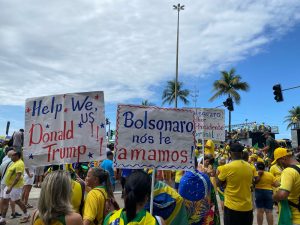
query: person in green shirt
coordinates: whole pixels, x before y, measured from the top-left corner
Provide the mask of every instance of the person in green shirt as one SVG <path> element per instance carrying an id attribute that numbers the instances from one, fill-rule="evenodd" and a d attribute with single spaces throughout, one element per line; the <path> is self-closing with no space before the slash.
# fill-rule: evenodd
<path id="1" fill-rule="evenodd" d="M 263 135 L 266 139 L 266 146 L 262 149 L 261 150 L 267 155 L 270 160 L 274 160 L 274 153 L 275 149 L 279 147 L 279 146 L 274 138 L 272 138 L 269 132 L 264 132 Z"/>

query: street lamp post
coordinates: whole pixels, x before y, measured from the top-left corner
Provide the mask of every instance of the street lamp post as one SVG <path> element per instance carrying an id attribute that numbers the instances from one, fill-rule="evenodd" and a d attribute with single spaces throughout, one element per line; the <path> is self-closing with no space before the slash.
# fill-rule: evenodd
<path id="1" fill-rule="evenodd" d="M 178 58 L 179 42 L 179 14 L 180 10 L 184 10 L 184 5 L 180 5 L 180 3 L 177 4 L 179 5 L 173 5 L 173 9 L 176 10 L 177 10 L 178 15 L 177 26 L 177 40 L 176 57 L 176 71 L 175 88 L 175 108 L 177 108 L 177 96 L 178 80 Z"/>

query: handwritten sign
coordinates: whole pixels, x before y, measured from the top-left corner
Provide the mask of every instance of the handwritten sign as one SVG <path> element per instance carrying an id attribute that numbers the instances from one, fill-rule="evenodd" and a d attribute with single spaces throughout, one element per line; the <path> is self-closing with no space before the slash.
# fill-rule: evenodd
<path id="1" fill-rule="evenodd" d="M 35 166 L 39 166 L 55 164 L 61 164 L 77 162 L 84 162 L 98 160 L 106 157 L 105 152 L 105 127 L 104 104 L 104 97 L 103 92 L 87 92 L 85 93 L 78 93 L 59 95 L 31 98 L 26 100 L 25 115 L 24 161 L 26 165 Z"/>
<path id="2" fill-rule="evenodd" d="M 178 169 L 187 170 L 194 168 L 194 145 L 195 147 L 193 112 L 189 110 L 181 109 L 172 109 L 152 107 L 127 105 L 118 105 L 117 118 L 116 144 L 115 148 L 114 165 L 120 168 L 156 168 L 164 170 L 173 169 Z"/>
<path id="3" fill-rule="evenodd" d="M 191 110 L 193 110 L 195 114 L 195 132 L 196 130 L 195 136 L 196 140 L 205 138 L 205 140 L 210 139 L 218 141 L 225 141 L 225 113 L 223 109 L 209 108 L 195 108 Z"/>

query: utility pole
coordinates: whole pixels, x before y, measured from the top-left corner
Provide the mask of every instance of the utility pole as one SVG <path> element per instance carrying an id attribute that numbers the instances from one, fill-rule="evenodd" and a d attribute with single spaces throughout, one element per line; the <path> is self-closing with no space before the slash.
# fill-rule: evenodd
<path id="1" fill-rule="evenodd" d="M 180 3 L 176 4 L 178 5 L 173 5 L 173 9 L 176 10 L 177 10 L 178 15 L 177 24 L 177 40 L 176 57 L 176 70 L 175 87 L 175 108 L 177 108 L 177 99 L 178 95 L 177 91 L 178 85 L 178 59 L 179 43 L 179 12 L 182 10 L 184 10 L 184 5 L 180 5 Z"/>

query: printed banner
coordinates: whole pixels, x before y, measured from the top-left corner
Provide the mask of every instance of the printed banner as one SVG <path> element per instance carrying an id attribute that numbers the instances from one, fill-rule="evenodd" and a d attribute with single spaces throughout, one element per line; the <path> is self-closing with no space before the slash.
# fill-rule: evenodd
<path id="1" fill-rule="evenodd" d="M 104 96 L 103 92 L 88 92 L 84 93 L 77 93 L 49 96 L 26 99 L 25 116 L 24 156 L 25 165 L 30 166 L 41 166 L 55 164 L 62 164 L 78 162 L 87 162 L 106 158 L 106 140 L 104 106 Z"/>
<path id="2" fill-rule="evenodd" d="M 191 110 L 193 110 L 195 114 L 195 137 L 198 141 L 198 139 L 202 139 L 204 138 L 205 140 L 209 139 L 219 141 L 225 141 L 225 112 L 223 109 L 209 108 L 195 108 Z"/>
<path id="3" fill-rule="evenodd" d="M 172 109 L 152 107 L 128 105 L 118 105 L 117 118 L 116 144 L 115 148 L 114 165 L 119 168 L 133 168 L 137 169 L 150 168 L 155 168 L 163 170 L 176 169 L 188 170 L 194 168 L 194 145 L 195 147 L 193 111 L 184 109 Z"/>

